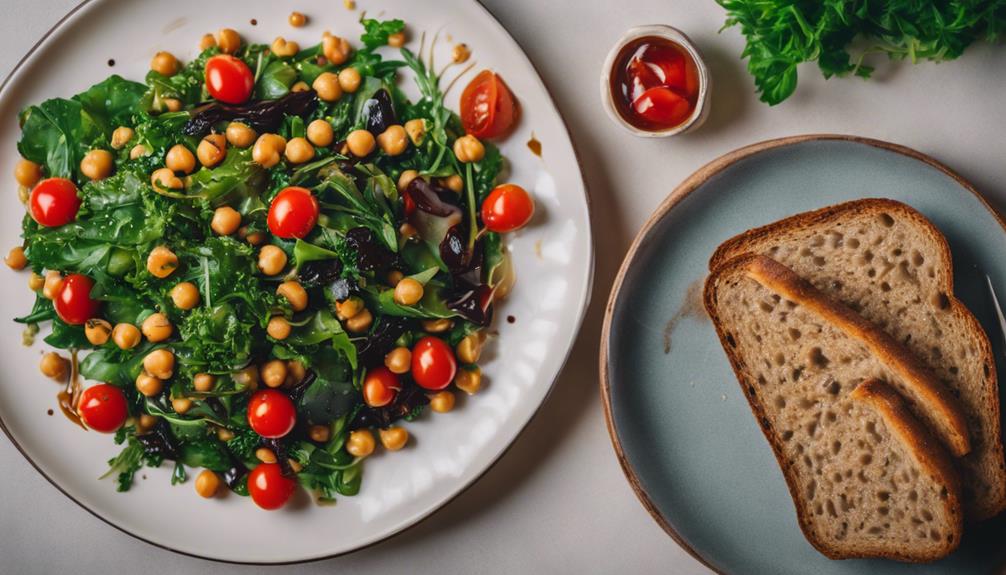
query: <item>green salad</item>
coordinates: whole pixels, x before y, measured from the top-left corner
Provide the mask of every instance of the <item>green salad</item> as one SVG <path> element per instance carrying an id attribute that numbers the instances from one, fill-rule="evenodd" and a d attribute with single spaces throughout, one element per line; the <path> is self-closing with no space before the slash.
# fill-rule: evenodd
<path id="1" fill-rule="evenodd" d="M 44 343 L 70 354 L 45 353 L 40 370 L 67 385 L 59 400 L 64 413 L 87 429 L 110 433 L 123 448 L 108 469 L 121 491 L 128 490 L 140 468 L 173 465 L 172 483 L 185 482 L 194 471 L 196 492 L 210 498 L 225 486 L 267 509 L 281 508 L 299 484 L 324 501 L 359 492 L 363 460 L 377 449 L 399 450 L 410 440 L 404 424 L 430 411 L 451 411 L 456 391 L 474 393 L 482 386 L 478 358 L 492 321 L 494 303 L 508 292 L 515 278 L 501 234 L 526 225 L 534 213 L 532 196 L 514 184 L 496 185 L 504 159 L 488 138 L 503 138 L 518 114 L 512 93 L 491 71 L 464 90 L 460 116 L 448 108 L 433 63 L 403 47 L 404 22 L 362 19 L 364 31 L 357 46 L 326 32 L 318 45 L 306 48 L 280 38 L 270 45 L 247 44 L 230 28 L 203 39 L 198 56 L 184 64 L 167 51 L 156 54 L 143 84 L 114 75 L 68 99 L 54 98 L 22 110 L 17 175 L 27 212 L 23 219 L 23 244 L 7 254 L 9 267 L 30 270 L 35 307 L 17 320 L 34 333 L 40 324 L 52 325 Z M 411 103 L 397 84 L 400 70 L 415 78 L 421 98 Z M 383 59 L 379 47 L 400 47 L 394 59 Z"/>

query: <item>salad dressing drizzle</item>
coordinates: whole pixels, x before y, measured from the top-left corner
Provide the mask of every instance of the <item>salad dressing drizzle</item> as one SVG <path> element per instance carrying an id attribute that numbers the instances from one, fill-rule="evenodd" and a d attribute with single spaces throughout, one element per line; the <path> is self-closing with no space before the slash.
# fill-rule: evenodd
<path id="1" fill-rule="evenodd" d="M 87 429 L 83 424 L 77 412 L 77 408 L 83 388 L 79 372 L 78 350 L 72 348 L 71 353 L 71 372 L 68 380 L 66 389 L 57 394 L 58 404 L 61 411 L 69 420 L 82 428 Z"/>

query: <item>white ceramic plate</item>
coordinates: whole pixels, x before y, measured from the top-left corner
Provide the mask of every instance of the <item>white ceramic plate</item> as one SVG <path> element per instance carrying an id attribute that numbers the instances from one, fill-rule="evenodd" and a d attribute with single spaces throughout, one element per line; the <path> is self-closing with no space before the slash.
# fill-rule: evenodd
<path id="1" fill-rule="evenodd" d="M 6 367 L 0 383 L 0 421 L 11 440 L 54 485 L 91 512 L 129 534 L 171 550 L 217 560 L 266 563 L 291 562 L 337 555 L 377 542 L 423 519 L 473 482 L 501 456 L 543 402 L 563 364 L 577 332 L 589 298 L 593 259 L 586 193 L 575 154 L 561 118 L 533 66 L 503 27 L 475 0 L 454 0 L 432 3 L 386 0 L 358 0 L 358 10 L 350 11 L 338 0 L 298 0 L 296 8 L 310 17 L 308 26 L 296 30 L 286 23 L 291 5 L 273 0 L 137 2 L 122 0 L 91 0 L 74 10 L 20 63 L 0 91 L 0 178 L 10 178 L 0 199 L 0 246 L 16 246 L 23 212 L 11 176 L 16 159 L 17 113 L 23 106 L 56 96 L 68 97 L 113 73 L 141 81 L 156 50 L 169 50 L 184 60 L 195 55 L 200 36 L 225 26 L 237 29 L 250 41 L 269 42 L 279 34 L 308 46 L 319 41 L 323 30 L 357 39 L 361 9 L 373 16 L 404 18 L 410 30 L 410 47 L 417 51 L 420 32 L 440 33 L 437 62 L 448 62 L 452 43 L 467 42 L 478 66 L 499 71 L 520 100 L 523 116 L 513 135 L 500 146 L 511 164 L 508 179 L 533 191 L 539 208 L 532 225 L 508 238 L 519 278 L 513 294 L 496 312 L 499 334 L 484 355 L 483 365 L 487 386 L 478 395 L 460 400 L 454 412 L 424 417 L 408 426 L 415 440 L 404 452 L 378 454 L 366 462 L 363 485 L 358 497 L 341 497 L 335 506 L 315 506 L 304 493 L 300 501 L 279 512 L 264 512 L 237 495 L 203 501 L 189 485 L 170 487 L 168 466 L 138 474 L 136 484 L 127 494 L 116 493 L 113 480 L 97 480 L 118 450 L 110 436 L 82 431 L 60 415 L 55 402 L 59 387 L 41 377 L 36 365 L 45 345 L 22 346 L 20 326 L 8 320 L 29 310 L 33 299 L 26 286 L 27 274 L 0 270 L 0 363 Z M 533 132 L 544 148 L 542 158 L 533 155 L 525 145 Z M 447 96 L 455 104 L 463 82 Z M 410 76 L 401 83 L 414 96 Z"/>

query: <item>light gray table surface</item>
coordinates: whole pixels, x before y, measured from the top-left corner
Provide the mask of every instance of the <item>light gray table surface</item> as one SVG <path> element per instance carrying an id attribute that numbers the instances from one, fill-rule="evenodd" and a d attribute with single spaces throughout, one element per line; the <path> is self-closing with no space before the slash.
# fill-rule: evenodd
<path id="1" fill-rule="evenodd" d="M 738 57 L 743 45 L 736 29 L 718 33 L 725 14 L 712 0 L 549 0 L 484 0 L 485 5 L 513 34 L 543 75 L 568 123 L 581 158 L 592 201 L 597 255 L 593 302 L 569 362 L 545 406 L 511 450 L 477 484 L 426 521 L 381 544 L 344 557 L 293 567 L 238 567 L 179 556 L 128 537 L 82 510 L 45 481 L 3 437 L 0 443 L 0 573 L 77 573 L 152 572 L 165 575 L 180 573 L 536 573 L 704 573 L 708 571 L 668 538 L 637 501 L 617 464 L 605 426 L 598 392 L 597 361 L 600 326 L 612 279 L 635 232 L 676 184 L 704 163 L 732 149 L 767 138 L 810 132 L 850 133 L 894 141 L 928 153 L 957 169 L 1000 207 L 1006 199 L 1006 113 L 1002 104 L 1006 88 L 1006 52 L 1001 48 L 976 46 L 957 62 L 937 65 L 881 65 L 875 80 L 835 79 L 825 82 L 812 67 L 804 66 L 797 95 L 774 109 L 756 101 L 751 80 Z M 698 133 L 671 140 L 642 140 L 622 132 L 603 113 L 598 92 L 598 72 L 608 49 L 628 27 L 663 22 L 685 30 L 704 52 L 715 82 L 711 118 Z M 6 75 L 19 59 L 78 0 L 4 0 L 4 18 L 0 19 L 0 74 Z"/>

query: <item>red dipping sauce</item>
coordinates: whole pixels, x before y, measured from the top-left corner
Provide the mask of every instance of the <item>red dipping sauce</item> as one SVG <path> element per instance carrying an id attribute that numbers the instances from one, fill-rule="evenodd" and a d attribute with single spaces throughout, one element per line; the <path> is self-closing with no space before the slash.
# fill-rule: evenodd
<path id="1" fill-rule="evenodd" d="M 656 36 L 645 36 L 634 40 L 625 45 L 616 56 L 610 76 L 610 88 L 614 106 L 620 116 L 629 123 L 639 129 L 657 132 L 667 130 L 685 124 L 693 115 L 697 105 L 699 93 L 699 75 L 695 61 L 686 49 L 671 40 Z"/>

